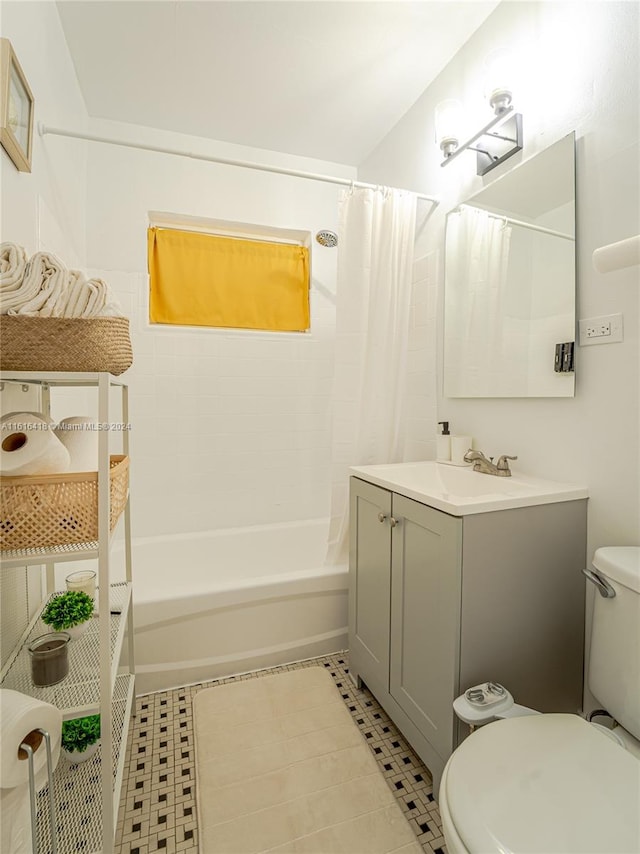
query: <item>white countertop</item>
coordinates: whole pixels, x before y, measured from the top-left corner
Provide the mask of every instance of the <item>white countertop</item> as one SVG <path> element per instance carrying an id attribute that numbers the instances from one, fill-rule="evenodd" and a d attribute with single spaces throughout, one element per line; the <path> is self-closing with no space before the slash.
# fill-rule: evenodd
<path id="1" fill-rule="evenodd" d="M 511 477 L 489 475 L 473 471 L 472 466 L 458 467 L 431 461 L 349 467 L 352 475 L 405 496 L 454 516 L 459 516 L 588 498 L 588 488 L 579 484 L 558 482 L 537 478 L 514 471 Z"/>

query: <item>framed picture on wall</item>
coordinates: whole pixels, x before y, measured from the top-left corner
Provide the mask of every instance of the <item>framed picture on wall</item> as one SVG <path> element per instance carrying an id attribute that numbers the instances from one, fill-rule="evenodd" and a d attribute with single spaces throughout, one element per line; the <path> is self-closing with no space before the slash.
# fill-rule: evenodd
<path id="1" fill-rule="evenodd" d="M 34 102 L 32 93 L 9 40 L 5 38 L 0 38 L 0 142 L 18 170 L 22 172 L 31 172 L 31 160 Z"/>

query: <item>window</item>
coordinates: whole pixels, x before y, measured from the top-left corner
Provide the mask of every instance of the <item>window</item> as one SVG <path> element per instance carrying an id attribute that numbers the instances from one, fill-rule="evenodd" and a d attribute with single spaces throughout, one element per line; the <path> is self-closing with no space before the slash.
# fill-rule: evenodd
<path id="1" fill-rule="evenodd" d="M 310 325 L 309 294 L 309 249 L 302 245 L 257 239 L 247 239 L 151 225 L 148 231 L 148 263 L 150 279 L 150 319 L 151 323 L 297 332 L 308 330 Z"/>

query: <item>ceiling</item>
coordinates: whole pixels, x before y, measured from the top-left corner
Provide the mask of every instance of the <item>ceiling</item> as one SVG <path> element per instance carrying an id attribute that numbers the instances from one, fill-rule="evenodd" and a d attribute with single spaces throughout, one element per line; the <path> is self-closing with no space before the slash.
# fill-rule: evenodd
<path id="1" fill-rule="evenodd" d="M 498 0 L 391 2 L 312 0 L 178 0 L 58 0 L 57 6 L 89 115 L 352 165 L 359 165 L 411 106 L 462 45 L 498 4 Z"/>

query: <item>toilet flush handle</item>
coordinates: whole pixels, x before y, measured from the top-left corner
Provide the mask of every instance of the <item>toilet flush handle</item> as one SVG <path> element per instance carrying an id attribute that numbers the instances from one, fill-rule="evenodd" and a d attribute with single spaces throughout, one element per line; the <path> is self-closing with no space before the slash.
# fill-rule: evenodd
<path id="1" fill-rule="evenodd" d="M 616 595 L 615 589 L 603 578 L 599 575 L 591 570 L 585 568 L 582 571 L 588 580 L 595 584 L 600 594 L 604 598 L 614 598 Z"/>

